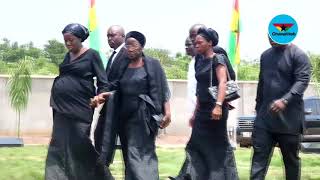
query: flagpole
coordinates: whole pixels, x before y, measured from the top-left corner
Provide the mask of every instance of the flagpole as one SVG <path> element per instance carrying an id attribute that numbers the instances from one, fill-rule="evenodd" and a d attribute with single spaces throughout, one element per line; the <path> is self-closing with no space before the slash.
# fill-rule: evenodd
<path id="1" fill-rule="evenodd" d="M 232 15 L 231 22 L 230 31 L 229 44 L 229 48 L 228 55 L 233 68 L 234 68 L 236 75 L 236 82 L 238 79 L 238 69 L 240 62 L 240 48 L 239 44 L 240 32 L 240 19 L 239 8 L 239 4 L 238 0 L 234 0 Z M 231 141 L 235 142 L 231 144 L 235 147 L 236 147 L 236 127 L 237 125 L 236 120 L 233 125 L 233 140 Z M 234 112 L 236 111 L 230 113 L 230 115 L 232 115 L 237 116 L 238 112 Z M 232 102 L 235 103 L 237 102 Z"/>

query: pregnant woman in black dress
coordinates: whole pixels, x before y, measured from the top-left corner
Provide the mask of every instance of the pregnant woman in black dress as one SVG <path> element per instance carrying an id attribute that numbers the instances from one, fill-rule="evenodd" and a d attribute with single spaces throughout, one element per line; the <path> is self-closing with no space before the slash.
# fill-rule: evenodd
<path id="1" fill-rule="evenodd" d="M 99 55 L 97 51 L 83 47 L 82 43 L 89 35 L 88 30 L 83 26 L 79 24 L 68 24 L 62 32 L 64 37 L 65 44 L 69 51 L 62 62 L 59 67 L 59 76 L 54 81 L 51 92 L 50 104 L 53 111 L 53 123 L 52 138 L 49 146 L 45 170 L 45 180 L 108 180 L 113 179 L 109 171 L 101 164 L 97 163 L 98 154 L 95 150 L 89 137 L 91 124 L 93 119 L 94 108 L 89 105 L 90 98 L 103 99 L 102 94 L 108 95 L 108 85 L 106 75 Z M 97 77 L 97 94 L 94 85 L 93 77 Z"/>

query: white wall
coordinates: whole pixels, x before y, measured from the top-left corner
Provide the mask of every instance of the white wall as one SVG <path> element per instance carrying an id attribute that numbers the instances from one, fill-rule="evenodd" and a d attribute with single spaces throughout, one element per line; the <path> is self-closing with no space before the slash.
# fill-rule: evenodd
<path id="1" fill-rule="evenodd" d="M 52 125 L 52 114 L 49 105 L 50 92 L 54 77 L 44 76 L 34 76 L 32 80 L 32 90 L 27 110 L 21 114 L 21 131 L 22 135 L 43 136 L 50 136 Z M 188 122 L 187 103 L 186 98 L 187 94 L 186 87 L 186 81 L 182 80 L 170 80 L 169 83 L 172 95 L 171 103 L 172 119 L 171 125 L 166 129 L 166 133 L 173 135 L 187 135 L 191 132 L 188 126 Z M 17 119 L 15 111 L 10 106 L 8 95 L 8 90 L 6 84 L 9 76 L 0 76 L 0 135 L 16 135 Z M 230 127 L 236 125 L 236 117 L 240 115 L 249 115 L 254 113 L 256 90 L 257 82 L 239 82 L 241 90 L 241 98 L 232 104 L 236 106 L 236 109 L 230 112 L 228 123 Z M 315 89 L 311 86 L 307 89 L 306 96 L 311 96 L 316 95 Z"/>

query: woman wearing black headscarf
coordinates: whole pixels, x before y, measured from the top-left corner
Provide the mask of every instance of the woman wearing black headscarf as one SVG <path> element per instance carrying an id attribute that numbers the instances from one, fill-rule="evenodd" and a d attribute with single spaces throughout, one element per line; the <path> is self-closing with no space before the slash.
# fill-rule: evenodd
<path id="1" fill-rule="evenodd" d="M 161 66 L 159 61 L 150 57 L 144 56 L 143 52 L 143 48 L 146 42 L 145 36 L 141 33 L 136 31 L 130 31 L 125 38 L 125 47 L 127 51 L 127 56 L 129 60 L 129 64 L 123 75 L 119 82 L 119 87 L 118 91 L 120 95 L 119 119 L 120 123 L 119 128 L 119 132 L 125 167 L 125 180 L 158 180 L 159 178 L 157 156 L 155 150 L 155 138 L 157 134 L 158 127 L 163 128 L 167 127 L 171 120 L 170 106 L 169 102 L 170 94 L 165 74 Z"/>
<path id="2" fill-rule="evenodd" d="M 227 75 L 227 68 L 226 63 L 228 60 L 226 56 L 222 54 L 215 54 L 212 47 L 218 45 L 218 36 L 217 32 L 210 28 L 200 28 L 196 37 L 195 44 L 196 52 L 202 55 L 197 57 L 195 67 L 197 83 L 197 88 L 196 92 L 197 100 L 197 105 L 191 122 L 193 122 L 193 127 L 191 136 L 186 148 L 186 159 L 178 177 L 170 179 L 183 180 L 236 180 L 238 177 L 233 151 L 228 139 L 227 133 L 228 105 L 224 101 L 226 89 Z M 212 80 L 212 86 L 218 86 L 218 91 L 217 100 L 214 100 L 208 92 L 208 88 L 210 85 L 210 80 Z"/>
<path id="3" fill-rule="evenodd" d="M 45 180 L 106 180 L 113 179 L 108 169 L 104 168 L 102 164 L 97 161 L 98 155 L 93 146 L 89 137 L 91 124 L 93 117 L 94 108 L 89 105 L 91 98 L 98 99 L 104 99 L 103 95 L 108 96 L 107 80 L 105 72 L 99 55 L 97 51 L 83 47 L 82 42 L 86 40 L 89 35 L 88 29 L 79 24 L 70 24 L 66 26 L 62 32 L 66 46 L 69 51 L 65 56 L 64 60 L 59 66 L 59 76 L 54 81 L 51 92 L 50 104 L 53 111 L 53 123 L 52 138 L 49 147 L 46 161 L 45 176 Z M 97 77 L 97 90 L 95 89 L 93 77 Z"/>

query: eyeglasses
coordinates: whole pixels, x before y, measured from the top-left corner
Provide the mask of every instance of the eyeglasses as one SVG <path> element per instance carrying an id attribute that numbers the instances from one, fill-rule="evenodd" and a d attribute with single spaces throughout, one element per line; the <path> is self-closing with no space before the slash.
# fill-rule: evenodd
<path id="1" fill-rule="evenodd" d="M 137 43 L 138 44 L 126 44 L 123 46 L 127 49 L 138 49 L 142 46 L 141 45 Z"/>

